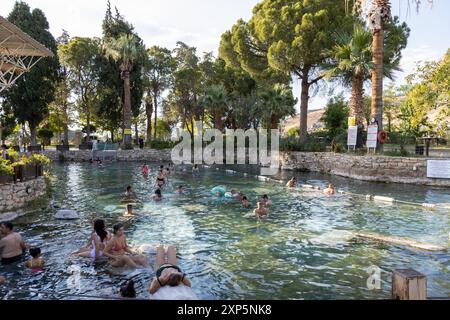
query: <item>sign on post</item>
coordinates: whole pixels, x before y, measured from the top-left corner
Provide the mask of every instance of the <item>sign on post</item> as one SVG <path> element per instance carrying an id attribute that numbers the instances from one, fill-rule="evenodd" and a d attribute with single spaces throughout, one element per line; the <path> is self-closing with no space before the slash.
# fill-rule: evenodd
<path id="1" fill-rule="evenodd" d="M 377 148 L 378 130 L 378 126 L 376 125 L 370 125 L 368 128 L 367 142 L 367 146 L 368 150 Z"/>
<path id="2" fill-rule="evenodd" d="M 450 160 L 428 160 L 427 163 L 427 177 L 430 178 L 439 178 L 450 179 Z"/>
<path id="3" fill-rule="evenodd" d="M 350 146 L 348 147 L 353 146 L 354 149 L 355 148 L 357 143 L 357 137 L 358 127 L 356 126 L 349 126 L 348 131 L 348 140 L 347 145 Z"/>

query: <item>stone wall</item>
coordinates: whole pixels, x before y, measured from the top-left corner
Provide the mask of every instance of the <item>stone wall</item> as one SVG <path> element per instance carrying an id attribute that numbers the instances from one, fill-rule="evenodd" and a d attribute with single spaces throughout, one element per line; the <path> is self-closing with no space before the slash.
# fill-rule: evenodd
<path id="1" fill-rule="evenodd" d="M 377 156 L 361 156 L 342 154 L 326 153 L 286 152 L 282 154 L 280 161 L 282 168 L 288 170 L 301 170 L 326 173 L 347 177 L 360 180 L 370 181 L 389 182 L 417 184 L 435 186 L 450 186 L 450 179 L 441 179 L 427 178 L 427 158 L 412 158 Z"/>
<path id="2" fill-rule="evenodd" d="M 8 210 L 16 209 L 24 207 L 28 203 L 34 200 L 46 195 L 46 183 L 44 177 L 40 177 L 31 181 L 12 183 L 8 184 L 0 185 L 0 212 Z"/>
<path id="3" fill-rule="evenodd" d="M 162 161 L 166 162 L 171 160 L 171 149 L 158 150 L 150 149 L 136 149 L 134 150 L 117 150 L 117 161 L 156 161 L 154 162 Z M 62 156 L 65 161 L 84 162 L 90 161 L 93 156 L 93 152 L 89 150 L 72 150 L 64 152 L 60 152 L 55 150 L 47 150 L 43 152 L 47 157 L 54 161 L 59 161 L 61 156 Z M 107 159 L 115 158 L 115 152 L 107 152 Z M 100 151 L 95 151 L 94 159 L 98 157 L 102 160 L 102 155 Z"/>

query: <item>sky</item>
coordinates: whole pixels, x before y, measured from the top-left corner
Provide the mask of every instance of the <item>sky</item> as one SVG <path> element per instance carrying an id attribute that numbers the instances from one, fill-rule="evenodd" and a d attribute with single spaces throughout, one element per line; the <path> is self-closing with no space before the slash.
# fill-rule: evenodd
<path id="1" fill-rule="evenodd" d="M 211 51 L 217 54 L 221 34 L 230 28 L 240 17 L 247 21 L 251 16 L 253 7 L 261 0 L 111 0 L 112 7 L 116 6 L 127 21 L 131 22 L 147 47 L 154 45 L 164 46 L 171 49 L 175 47 L 177 41 L 182 41 L 191 46 L 197 47 L 198 54 Z M 441 59 L 450 46 L 450 0 L 435 0 L 432 9 L 425 0 L 418 14 L 413 7 L 408 11 L 407 0 L 392 0 L 392 13 L 408 24 L 411 30 L 408 46 L 403 52 L 403 58 L 401 62 L 402 72 L 397 73 L 395 83 L 400 84 L 404 83 L 404 77 L 414 71 L 415 66 L 417 61 L 427 61 Z M 50 25 L 50 31 L 56 38 L 61 34 L 63 29 L 67 30 L 71 36 L 102 37 L 101 25 L 106 9 L 106 0 L 26 0 L 31 8 L 40 8 L 45 13 Z M 316 109 L 324 107 L 328 98 L 326 93 L 320 93 L 316 96 L 311 98 L 310 109 Z M 13 8 L 15 0 L 1 0 L 0 15 L 6 17 Z M 294 96 L 300 92 L 298 81 L 294 81 Z"/>

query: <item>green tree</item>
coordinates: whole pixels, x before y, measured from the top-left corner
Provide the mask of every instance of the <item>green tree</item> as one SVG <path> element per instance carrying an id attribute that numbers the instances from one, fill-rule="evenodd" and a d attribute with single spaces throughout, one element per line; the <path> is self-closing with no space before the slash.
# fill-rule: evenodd
<path id="1" fill-rule="evenodd" d="M 278 129 L 278 126 L 281 119 L 287 116 L 295 116 L 295 110 L 294 106 L 296 105 L 297 101 L 293 96 L 291 88 L 285 85 L 281 84 L 277 84 L 273 87 L 265 88 L 261 93 L 261 105 L 263 108 L 263 118 L 267 128 L 274 129 Z"/>
<path id="2" fill-rule="evenodd" d="M 247 24 L 240 19 L 232 29 L 223 34 L 220 49 L 220 55 L 230 66 L 240 66 L 253 76 L 262 78 L 275 71 L 281 72 L 288 76 L 293 75 L 301 79 L 301 89 L 300 140 L 304 142 L 307 132 L 307 117 L 310 88 L 323 78 L 321 71 L 323 63 L 328 59 L 327 54 L 334 44 L 334 39 L 333 35 L 335 30 L 344 30 L 352 26 L 353 20 L 345 15 L 345 7 L 342 2 L 330 0 L 313 0 L 303 1 L 281 0 L 265 0 L 255 6 L 253 10 L 253 16 Z"/>
<path id="3" fill-rule="evenodd" d="M 84 114 L 86 121 L 86 127 L 87 141 L 89 141 L 91 130 L 91 120 L 95 113 L 95 109 L 98 105 L 97 87 L 98 85 L 98 74 L 97 59 L 101 53 L 100 46 L 100 40 L 96 38 L 90 38 L 74 37 L 67 44 L 63 44 L 59 46 L 58 54 L 63 65 L 67 68 L 68 76 L 71 86 L 77 96 L 77 106 L 80 113 Z"/>
<path id="4" fill-rule="evenodd" d="M 49 58 L 45 58 L 35 65 L 33 69 L 25 74 L 16 81 L 15 85 L 4 93 L 5 100 L 3 104 L 8 106 L 20 124 L 28 123 L 30 129 L 31 141 L 32 146 L 36 144 L 36 131 L 40 123 L 48 113 L 48 105 L 53 101 L 55 88 L 58 76 L 57 72 L 59 65 L 57 56 Z M 57 50 L 56 42 L 49 30 L 49 25 L 45 15 L 40 9 L 31 9 L 25 2 L 17 1 L 7 19 L 56 54 Z"/>
<path id="5" fill-rule="evenodd" d="M 157 121 L 159 101 L 162 93 L 170 87 L 173 77 L 172 77 L 176 66 L 175 61 L 172 56 L 170 50 L 157 46 L 153 46 L 147 50 L 147 59 L 145 67 L 145 74 L 148 80 L 148 93 L 153 99 L 152 106 L 152 110 L 155 114 L 154 119 L 154 128 L 153 138 L 156 139 L 157 131 Z M 151 143 L 151 135 L 147 135 L 147 143 Z M 151 113 L 147 120 L 151 122 L 151 115 Z M 151 127 L 151 123 L 147 125 Z"/>
<path id="6" fill-rule="evenodd" d="M 132 149 L 131 126 L 131 118 L 132 114 L 131 103 L 130 74 L 134 61 L 138 60 L 143 55 L 144 47 L 141 40 L 133 35 L 123 35 L 116 39 L 110 38 L 105 44 L 106 55 L 110 57 L 117 62 L 120 62 L 121 77 L 124 82 L 124 108 L 123 117 L 124 131 L 123 140 L 124 148 L 128 149 Z"/>
<path id="7" fill-rule="evenodd" d="M 223 84 L 219 84 L 215 85 L 211 85 L 206 91 L 205 95 L 201 97 L 201 103 L 205 106 L 207 111 L 211 114 L 214 124 L 214 128 L 223 131 L 224 129 L 224 115 L 228 108 L 227 104 L 228 102 L 228 98 L 226 90 Z"/>
<path id="8" fill-rule="evenodd" d="M 330 137 L 333 138 L 342 133 L 347 129 L 347 122 L 349 111 L 346 101 L 341 94 L 340 96 L 334 97 L 329 100 L 324 114 L 322 120 L 325 124 L 325 128 L 329 133 Z"/>

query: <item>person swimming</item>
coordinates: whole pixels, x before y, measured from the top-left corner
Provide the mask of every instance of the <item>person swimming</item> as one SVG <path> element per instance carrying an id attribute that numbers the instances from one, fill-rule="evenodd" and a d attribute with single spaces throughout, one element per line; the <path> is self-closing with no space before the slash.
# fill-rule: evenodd
<path id="1" fill-rule="evenodd" d="M 329 184 L 328 186 L 329 187 L 323 190 L 324 194 L 329 195 L 334 195 L 335 193 L 335 188 L 333 184 Z"/>
<path id="2" fill-rule="evenodd" d="M 153 200 L 156 201 L 160 201 L 162 200 L 162 196 L 161 189 L 156 189 L 155 194 L 153 196 Z"/>
<path id="3" fill-rule="evenodd" d="M 135 193 L 133 191 L 131 186 L 128 186 L 124 195 L 125 199 L 136 199 L 137 197 Z"/>
<path id="4" fill-rule="evenodd" d="M 26 266 L 34 272 L 42 272 L 45 262 L 41 256 L 41 249 L 37 247 L 33 248 L 30 248 L 29 252 L 32 257 L 31 259 L 27 261 Z"/>
<path id="5" fill-rule="evenodd" d="M 192 169 L 192 173 L 194 174 L 198 174 L 199 172 L 199 168 L 197 164 L 194 164 L 193 168 Z"/>
<path id="6" fill-rule="evenodd" d="M 132 204 L 127 204 L 127 206 L 126 210 L 124 214 L 124 216 L 134 216 L 133 208 Z"/>
<path id="7" fill-rule="evenodd" d="M 268 209 L 264 207 L 262 203 L 261 202 L 257 202 L 257 207 L 254 211 L 256 217 L 259 218 L 263 217 L 268 216 Z"/>
<path id="8" fill-rule="evenodd" d="M 105 222 L 103 219 L 95 219 L 93 225 L 93 231 L 88 241 L 86 246 L 79 250 L 73 253 L 81 257 L 97 259 L 102 257 L 104 255 L 103 252 L 108 242 L 111 238 L 111 236 L 107 230 Z"/>
<path id="9" fill-rule="evenodd" d="M 163 172 L 162 170 L 159 170 L 157 177 L 156 183 L 157 187 L 161 188 L 161 187 L 165 185 L 166 181 L 166 177 Z"/>
<path id="10" fill-rule="evenodd" d="M 293 178 L 287 182 L 289 183 L 286 184 L 286 187 L 291 188 L 292 188 L 296 187 L 297 183 L 296 179 L 295 177 L 291 177 Z"/>
<path id="11" fill-rule="evenodd" d="M 130 280 L 128 281 L 120 287 L 120 296 L 124 298 L 136 298 L 136 293 L 134 285 L 135 285 L 134 281 L 132 280 Z"/>
<path id="12" fill-rule="evenodd" d="M 243 196 L 242 202 L 243 208 L 249 208 L 250 204 L 247 197 L 245 196 Z"/>
<path id="13" fill-rule="evenodd" d="M 184 193 L 184 189 L 183 185 L 179 185 L 175 192 L 179 194 L 183 194 Z"/>
<path id="14" fill-rule="evenodd" d="M 148 175 L 149 171 L 149 169 L 146 163 L 144 163 L 142 167 L 142 171 L 143 175 Z"/>
<path id="15" fill-rule="evenodd" d="M 261 199 L 262 204 L 266 207 L 268 207 L 272 205 L 272 201 L 269 198 L 267 194 L 264 194 L 262 197 L 262 201 Z"/>

